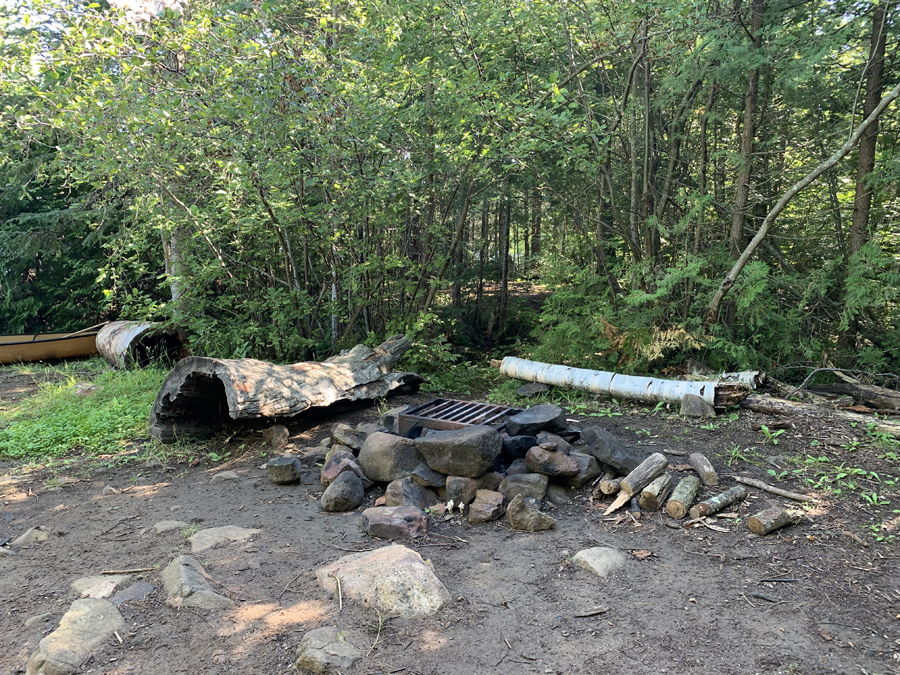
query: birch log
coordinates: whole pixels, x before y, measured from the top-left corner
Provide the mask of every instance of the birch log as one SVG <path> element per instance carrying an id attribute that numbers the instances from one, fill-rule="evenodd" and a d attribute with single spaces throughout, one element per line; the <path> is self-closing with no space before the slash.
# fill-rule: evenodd
<path id="1" fill-rule="evenodd" d="M 664 472 L 655 479 L 641 491 L 639 502 L 642 509 L 651 512 L 660 510 L 666 498 L 671 490 L 673 481 L 671 476 L 668 472 Z"/>
<path id="2" fill-rule="evenodd" d="M 685 394 L 695 394 L 717 408 L 737 404 L 747 395 L 748 387 L 741 382 L 689 382 L 639 376 L 630 376 L 609 372 L 575 368 L 538 362 L 507 356 L 500 364 L 500 373 L 509 377 L 595 393 L 610 397 L 652 402 L 680 403 Z"/>
<path id="3" fill-rule="evenodd" d="M 688 460 L 690 464 L 699 475 L 704 485 L 709 486 L 718 486 L 719 482 L 719 477 L 708 459 L 703 455 L 699 453 L 690 453 Z"/>
<path id="4" fill-rule="evenodd" d="M 165 444 L 182 435 L 207 436 L 216 431 L 225 419 L 290 418 L 312 407 L 326 407 L 335 403 L 378 399 L 395 392 L 417 388 L 423 378 L 413 373 L 392 373 L 391 369 L 412 344 L 405 336 L 394 336 L 375 349 L 360 345 L 322 362 L 307 362 L 290 365 L 278 365 L 250 359 L 231 360 L 196 357 L 183 358 L 168 375 L 159 392 L 150 414 L 150 433 Z"/>
<path id="5" fill-rule="evenodd" d="M 673 518 L 680 519 L 685 517 L 699 490 L 701 485 L 700 479 L 695 476 L 687 476 L 679 482 L 666 505 L 666 513 Z"/>
<path id="6" fill-rule="evenodd" d="M 735 486 L 716 496 L 698 503 L 689 510 L 689 514 L 692 519 L 695 519 L 716 513 L 728 506 L 747 497 L 747 493 L 746 489 L 740 486 Z"/>

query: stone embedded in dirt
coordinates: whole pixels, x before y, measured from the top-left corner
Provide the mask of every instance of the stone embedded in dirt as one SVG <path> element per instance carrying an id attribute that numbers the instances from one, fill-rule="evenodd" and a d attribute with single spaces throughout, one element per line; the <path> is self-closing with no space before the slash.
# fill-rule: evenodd
<path id="1" fill-rule="evenodd" d="M 412 406 L 406 405 L 392 408 L 387 411 L 381 416 L 380 421 L 381 426 L 385 428 L 390 433 L 395 434 L 399 434 L 399 416 L 412 408 Z"/>
<path id="2" fill-rule="evenodd" d="M 176 607 L 182 606 L 195 607 L 203 609 L 225 609 L 234 606 L 233 601 L 213 591 L 208 581 L 210 577 L 196 559 L 188 555 L 182 555 L 177 557 L 165 568 L 161 574 L 168 598 L 166 603 Z"/>
<path id="3" fill-rule="evenodd" d="M 593 547 L 577 552 L 572 560 L 577 565 L 601 577 L 605 577 L 614 571 L 623 566 L 628 559 L 628 556 L 615 548 L 605 547 Z"/>
<path id="4" fill-rule="evenodd" d="M 363 653 L 347 642 L 345 632 L 333 627 L 323 627 L 307 632 L 302 638 L 297 650 L 294 668 L 299 671 L 309 671 L 319 674 L 339 673 L 346 672 L 359 660 L 363 657 Z"/>
<path id="5" fill-rule="evenodd" d="M 274 425 L 274 426 L 264 429 L 262 433 L 262 437 L 263 443 L 277 450 L 283 449 L 287 444 L 289 439 L 290 433 L 287 427 L 283 425 Z"/>
<path id="6" fill-rule="evenodd" d="M 338 423 L 332 428 L 331 435 L 332 443 L 342 445 L 347 447 L 354 451 L 358 452 L 362 446 L 362 441 L 357 430 L 350 426 L 344 423 Z"/>
<path id="7" fill-rule="evenodd" d="M 8 548 L 4 546 L 0 546 L 0 558 L 2 558 L 6 556 L 14 556 L 15 552 Z"/>
<path id="8" fill-rule="evenodd" d="M 680 416 L 699 418 L 716 418 L 715 408 L 700 396 L 693 394 L 684 394 L 681 401 Z"/>
<path id="9" fill-rule="evenodd" d="M 199 530 L 190 538 L 192 552 L 194 553 L 227 544 L 244 542 L 263 530 L 257 529 L 250 529 L 233 526 L 222 526 L 224 527 L 211 528 Z"/>
<path id="10" fill-rule="evenodd" d="M 549 450 L 542 446 L 537 446 L 530 449 L 526 455 L 526 466 L 530 472 L 544 474 L 550 476 L 577 476 L 579 472 L 579 464 L 569 456 L 563 453 Z"/>
<path id="11" fill-rule="evenodd" d="M 210 482 L 215 483 L 233 480 L 237 480 L 240 476 L 234 471 L 230 471 L 225 471 L 214 474 Z"/>
<path id="12" fill-rule="evenodd" d="M 538 442 L 537 445 L 541 445 L 546 443 L 555 444 L 557 451 L 569 454 L 574 451 L 573 447 L 567 440 L 556 434 L 545 431 L 540 431 L 536 437 Z"/>
<path id="13" fill-rule="evenodd" d="M 567 427 L 565 412 L 558 406 L 551 404 L 543 404 L 531 407 L 520 413 L 511 417 L 507 420 L 506 429 L 510 436 L 523 435 L 534 435 L 543 430 L 554 432 L 564 431 Z"/>
<path id="14" fill-rule="evenodd" d="M 453 476 L 449 476 L 446 483 L 447 497 L 447 501 L 452 500 L 456 504 L 468 504 L 475 499 L 476 492 L 480 487 L 479 481 L 469 477 Z"/>
<path id="15" fill-rule="evenodd" d="M 354 471 L 345 471 L 332 481 L 323 493 L 321 499 L 322 510 L 330 512 L 345 512 L 358 508 L 365 495 L 365 488 L 361 479 Z"/>
<path id="16" fill-rule="evenodd" d="M 546 500 L 555 505 L 563 505 L 571 503 L 572 499 L 571 498 L 570 491 L 564 486 L 553 483 L 552 482 L 548 487 L 545 497 Z"/>
<path id="17" fill-rule="evenodd" d="M 441 431 L 416 439 L 416 445 L 430 467 L 436 471 L 450 475 L 477 478 L 487 471 L 492 470 L 495 462 L 502 449 L 502 441 L 499 433 L 493 427 L 478 425 L 453 430 Z"/>
<path id="18" fill-rule="evenodd" d="M 509 504 L 516 496 L 520 496 L 534 498 L 539 500 L 543 499 L 548 487 L 549 479 L 545 474 L 529 473 L 509 475 L 500 483 L 499 490 Z"/>
<path id="19" fill-rule="evenodd" d="M 164 520 L 166 521 L 161 521 L 153 525 L 151 529 L 153 530 L 155 534 L 160 534 L 174 530 L 183 530 L 189 528 L 189 524 L 185 522 L 176 520 Z"/>
<path id="20" fill-rule="evenodd" d="M 48 624 L 52 623 L 52 620 L 55 614 L 51 612 L 30 617 L 26 619 L 24 623 L 26 627 L 31 627 L 37 625 L 43 624 L 49 628 Z"/>
<path id="21" fill-rule="evenodd" d="M 92 652 L 110 639 L 117 632 L 124 632 L 126 623 L 115 607 L 108 601 L 103 599 L 87 598 L 74 601 L 71 607 L 61 619 L 58 628 L 40 641 L 38 650 L 29 657 L 26 666 L 26 675 L 65 675 L 76 672 Z"/>
<path id="22" fill-rule="evenodd" d="M 320 481 L 323 486 L 327 487 L 342 473 L 346 471 L 356 471 L 362 478 L 362 470 L 359 466 L 355 456 L 349 449 L 336 450 L 333 448 L 327 455 L 325 462 L 320 471 Z M 342 448 L 346 446 L 334 446 L 337 448 Z"/>
<path id="23" fill-rule="evenodd" d="M 521 386 L 516 389 L 516 394 L 525 397 L 531 397 L 549 391 L 550 387 L 546 384 L 533 382 Z"/>
<path id="24" fill-rule="evenodd" d="M 103 496 L 107 496 L 111 494 L 118 494 L 122 491 L 110 485 L 107 485 L 102 489 L 101 494 Z"/>
<path id="25" fill-rule="evenodd" d="M 474 502 L 470 505 L 469 509 L 468 522 L 471 524 L 477 524 L 497 520 L 503 513 L 503 505 L 504 501 L 502 493 L 483 489 L 479 489 L 476 493 Z"/>
<path id="26" fill-rule="evenodd" d="M 45 542 L 49 538 L 50 530 L 42 525 L 29 529 L 24 533 L 10 543 L 10 546 L 15 547 L 29 546 L 33 544 Z"/>
<path id="27" fill-rule="evenodd" d="M 385 505 L 389 507 L 398 506 L 413 506 L 423 511 L 439 501 L 434 492 L 420 485 L 408 477 L 392 481 L 387 487 L 385 494 Z"/>
<path id="28" fill-rule="evenodd" d="M 129 579 L 131 575 L 126 574 L 124 575 L 101 575 L 81 578 L 71 582 L 70 586 L 80 597 L 103 598 L 107 598 L 112 595 L 116 588 Z"/>
<path id="29" fill-rule="evenodd" d="M 299 482 L 301 478 L 302 465 L 298 459 L 291 457 L 275 457 L 265 464 L 265 466 L 271 481 L 276 484 L 289 484 Z"/>
<path id="30" fill-rule="evenodd" d="M 423 462 L 416 467 L 410 477 L 412 480 L 423 487 L 436 489 L 445 487 L 447 476 L 432 469 L 428 466 L 426 462 Z"/>
<path id="31" fill-rule="evenodd" d="M 602 472 L 602 468 L 599 462 L 592 456 L 581 453 L 573 452 L 568 456 L 577 463 L 579 467 L 579 473 L 575 476 L 566 478 L 564 481 L 568 486 L 578 489 L 593 481 L 600 476 Z"/>
<path id="32" fill-rule="evenodd" d="M 152 592 L 156 590 L 156 587 L 145 581 L 139 581 L 117 592 L 110 600 L 115 607 L 130 602 L 146 602 Z"/>
<path id="33" fill-rule="evenodd" d="M 538 440 L 536 436 L 526 435 L 512 436 L 504 435 L 502 438 L 503 446 L 502 450 L 505 455 L 510 457 L 523 458 L 529 449 L 539 444 Z"/>
<path id="34" fill-rule="evenodd" d="M 511 476 L 529 473 L 524 457 L 514 460 L 506 470 L 506 476 Z"/>
<path id="35" fill-rule="evenodd" d="M 491 491 L 497 491 L 504 477 L 503 475 L 495 471 L 491 471 L 486 473 L 479 478 L 479 488 Z"/>
<path id="36" fill-rule="evenodd" d="M 362 513 L 360 523 L 362 529 L 371 536 L 390 540 L 421 537 L 427 535 L 427 518 L 422 510 L 411 506 L 370 507 Z"/>
<path id="37" fill-rule="evenodd" d="M 411 475 L 417 466 L 426 460 L 417 449 L 415 441 L 391 434 L 377 432 L 368 436 L 362 446 L 358 457 L 360 466 L 367 477 L 373 481 L 388 482 Z"/>
<path id="38" fill-rule="evenodd" d="M 532 532 L 552 529 L 555 525 L 556 520 L 540 511 L 540 501 L 533 498 L 524 498 L 519 494 L 509 504 L 507 511 L 507 517 L 513 529 Z"/>
<path id="39" fill-rule="evenodd" d="M 447 590 L 434 573 L 430 564 L 425 562 L 419 553 L 400 545 L 384 546 L 374 551 L 351 554 L 317 570 L 316 576 L 320 586 L 329 592 L 338 595 L 337 579 L 340 579 L 340 590 L 344 599 L 348 599 L 391 616 L 400 616 L 406 618 L 423 618 L 436 614 L 451 600 Z"/>

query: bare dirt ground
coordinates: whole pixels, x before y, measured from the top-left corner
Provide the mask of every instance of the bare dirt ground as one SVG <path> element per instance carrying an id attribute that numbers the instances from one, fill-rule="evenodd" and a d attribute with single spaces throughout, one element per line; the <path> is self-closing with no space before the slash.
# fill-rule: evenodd
<path id="1" fill-rule="evenodd" d="M 229 459 L 215 464 L 163 463 L 145 453 L 116 468 L 72 464 L 64 470 L 33 469 L 27 473 L 7 462 L 0 470 L 23 480 L 0 485 L 0 540 L 41 524 L 52 531 L 49 540 L 0 559 L 0 674 L 23 672 L 26 659 L 75 598 L 70 582 L 102 571 L 153 568 L 137 574 L 158 588 L 146 601 L 120 605 L 128 631 L 93 655 L 82 671 L 107 674 L 216 673 L 289 673 L 300 637 L 311 628 L 339 626 L 366 655 L 351 672 L 363 674 L 668 673 L 900 673 L 900 595 L 897 545 L 876 542 L 864 527 L 891 520 L 891 506 L 869 506 L 856 496 L 823 495 L 804 523 L 760 538 L 743 524 L 750 514 L 783 500 L 756 490 L 714 529 L 688 529 L 661 513 L 647 514 L 638 522 L 604 519 L 602 505 L 591 505 L 588 489 L 572 491 L 570 504 L 546 508 L 558 521 L 553 531 L 517 534 L 503 521 L 479 526 L 435 519 L 426 538 L 406 543 L 429 560 L 453 598 L 448 608 L 430 619 L 412 620 L 386 617 L 330 596 L 315 584 L 314 570 L 350 552 L 390 545 L 367 537 L 358 527 L 359 513 L 330 514 L 320 511 L 318 468 L 308 468 L 300 485 L 276 486 L 267 479 L 259 432 L 247 430 L 216 450 Z M 740 418 L 709 427 L 629 406 L 621 416 L 594 419 L 629 444 L 676 452 L 704 451 L 712 460 L 727 488 L 730 472 L 770 480 L 763 466 L 732 459 L 730 448 L 758 447 L 758 460 L 772 454 L 801 458 L 811 452 L 840 460 L 857 429 L 818 422 L 798 423 L 771 446 L 752 425 L 772 420 L 742 412 Z M 175 530 L 156 536 L 148 527 L 169 518 L 190 522 L 192 529 L 230 525 L 262 529 L 251 544 L 209 550 L 196 555 L 213 579 L 215 590 L 235 600 L 234 610 L 211 612 L 166 606 L 159 572 L 175 555 L 190 551 L 185 532 Z M 377 421 L 378 409 L 369 407 L 340 415 L 317 415 L 291 425 L 293 450 L 318 444 L 335 421 Z M 602 580 L 568 562 L 577 551 L 592 546 L 611 546 L 633 555 L 623 569 Z M 892 468 L 863 445 L 852 456 L 853 464 L 888 475 Z M 211 475 L 228 468 L 240 478 L 212 484 Z M 26 618 L 47 613 L 49 620 L 25 627 Z M 589 617 L 575 616 L 600 605 L 609 611 Z M 370 507 L 382 490 L 374 487 L 361 508 Z M 787 479 L 780 485 L 803 491 L 809 487 Z M 123 491 L 102 496 L 106 484 Z M 430 396 L 420 395 L 401 402 L 426 401 Z M 884 493 L 897 507 L 900 496 Z"/>

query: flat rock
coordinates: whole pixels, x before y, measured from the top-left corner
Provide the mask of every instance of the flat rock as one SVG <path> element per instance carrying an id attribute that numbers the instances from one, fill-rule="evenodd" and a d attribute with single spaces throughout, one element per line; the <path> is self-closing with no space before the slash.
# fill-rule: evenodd
<path id="1" fill-rule="evenodd" d="M 300 672 L 309 671 L 319 674 L 338 673 L 347 672 L 359 660 L 363 657 L 363 653 L 346 640 L 346 632 L 334 627 L 323 627 L 307 632 L 302 638 L 297 650 L 294 668 Z"/>
<path id="2" fill-rule="evenodd" d="M 131 578 L 131 575 L 102 575 L 86 577 L 75 580 L 70 585 L 73 591 L 81 597 L 102 598 L 107 598 L 112 595 L 117 587 Z"/>
<path id="3" fill-rule="evenodd" d="M 510 503 L 507 509 L 507 517 L 511 526 L 516 530 L 529 531 L 533 532 L 551 529 L 555 526 L 555 519 L 540 511 L 540 502 L 533 498 L 524 498 L 519 494 Z"/>
<path id="4" fill-rule="evenodd" d="M 540 500 L 544 498 L 548 487 L 549 481 L 548 477 L 544 474 L 528 473 L 521 474 L 509 475 L 500 483 L 499 490 L 509 504 L 517 496 L 534 498 Z"/>
<path id="5" fill-rule="evenodd" d="M 529 473 L 524 457 L 515 460 L 510 464 L 506 471 L 506 476 L 511 476 Z"/>
<path id="6" fill-rule="evenodd" d="M 605 577 L 614 571 L 623 566 L 628 559 L 627 555 L 616 549 L 608 547 L 594 547 L 582 550 L 575 554 L 572 560 L 575 564 L 601 577 Z"/>
<path id="7" fill-rule="evenodd" d="M 107 600 L 91 598 L 75 600 L 61 620 L 58 628 L 40 641 L 38 649 L 29 658 L 26 665 L 26 675 L 65 675 L 76 672 L 92 652 L 109 640 L 115 632 L 124 632 L 126 623 L 115 607 Z"/>
<path id="8" fill-rule="evenodd" d="M 550 476 L 577 476 L 579 472 L 579 464 L 568 455 L 557 451 L 551 451 L 542 446 L 530 448 L 526 455 L 526 466 L 531 473 L 541 473 Z"/>
<path id="9" fill-rule="evenodd" d="M 292 484 L 300 481 L 302 476 L 302 466 L 301 461 L 293 457 L 275 457 L 266 463 L 265 467 L 272 482 L 276 484 Z"/>
<path id="10" fill-rule="evenodd" d="M 565 486 L 553 483 L 551 483 L 548 487 L 545 497 L 546 500 L 555 505 L 564 505 L 572 502 L 570 491 Z"/>
<path id="11" fill-rule="evenodd" d="M 235 605 L 230 599 L 216 593 L 212 589 L 208 581 L 208 576 L 198 561 L 191 556 L 181 555 L 176 558 L 165 568 L 161 574 L 167 594 L 167 603 L 175 607 L 184 606 L 206 609 L 226 609 Z"/>
<path id="12" fill-rule="evenodd" d="M 190 538 L 191 544 L 191 550 L 195 553 L 215 547 L 235 543 L 240 543 L 246 541 L 263 530 L 257 529 L 250 529 L 233 526 L 222 526 L 224 527 L 211 528 L 199 530 Z"/>
<path id="13" fill-rule="evenodd" d="M 559 435 L 545 431 L 540 431 L 536 437 L 538 442 L 537 445 L 548 443 L 552 443 L 556 446 L 557 450 L 566 454 L 570 454 L 574 449 L 570 443 Z"/>
<path id="14" fill-rule="evenodd" d="M 430 468 L 426 462 L 422 462 L 414 470 L 410 477 L 412 480 L 423 487 L 437 489 L 445 487 L 447 478 L 445 474 L 440 473 Z"/>
<path id="15" fill-rule="evenodd" d="M 45 626 L 51 623 L 55 614 L 51 612 L 33 616 L 26 619 L 24 623 L 26 627 L 30 627 L 43 624 Z"/>
<path id="16" fill-rule="evenodd" d="M 110 485 L 105 485 L 101 492 L 101 496 L 107 496 L 111 494 L 120 494 L 121 490 L 114 487 Z"/>
<path id="17" fill-rule="evenodd" d="M 262 435 L 263 443 L 277 450 L 283 449 L 287 444 L 289 439 L 290 433 L 287 427 L 283 425 L 274 425 L 263 430 Z"/>
<path id="18" fill-rule="evenodd" d="M 344 598 L 384 613 L 389 616 L 400 616 L 406 618 L 421 618 L 431 616 L 440 611 L 450 600 L 449 592 L 435 575 L 430 564 L 425 562 L 419 553 L 399 545 L 381 547 L 374 551 L 348 555 L 316 571 L 316 576 L 320 586 L 330 593 L 337 594 L 337 577 Z"/>
<path id="19" fill-rule="evenodd" d="M 212 476 L 211 483 L 217 483 L 227 481 L 235 480 L 239 479 L 239 475 L 234 471 L 229 471 L 218 472 Z"/>
<path id="20" fill-rule="evenodd" d="M 434 470 L 449 475 L 477 478 L 494 467 L 495 462 L 502 449 L 502 440 L 500 434 L 493 427 L 478 425 L 455 430 L 440 431 L 415 439 L 416 446 L 429 466 Z"/>
<path id="21" fill-rule="evenodd" d="M 180 531 L 190 527 L 189 523 L 183 521 L 173 520 L 165 520 L 154 524 L 151 528 L 155 534 L 160 534 L 174 530 L 178 530 Z"/>
<path id="22" fill-rule="evenodd" d="M 389 507 L 398 506 L 412 506 L 424 510 L 438 502 L 438 498 L 435 493 L 413 481 L 409 476 L 391 482 L 387 487 L 385 494 L 385 505 Z"/>
<path id="23" fill-rule="evenodd" d="M 531 397 L 539 394 L 546 393 L 550 388 L 548 384 L 533 382 L 532 383 L 528 383 L 521 386 L 516 389 L 516 394 L 525 397 Z"/>
<path id="24" fill-rule="evenodd" d="M 572 452 L 569 457 L 577 463 L 579 468 L 579 473 L 575 476 L 565 478 L 564 481 L 568 486 L 579 489 L 592 482 L 598 478 L 602 473 L 602 468 L 599 462 L 592 456 L 581 453 Z"/>
<path id="25" fill-rule="evenodd" d="M 411 506 L 384 506 L 368 508 L 362 512 L 360 523 L 362 529 L 371 536 L 386 539 L 400 539 L 421 537 L 427 535 L 427 520 L 422 510 Z"/>
<path id="26" fill-rule="evenodd" d="M 377 432 L 368 436 L 362 446 L 359 453 L 359 463 L 366 476 L 373 481 L 388 482 L 411 475 L 417 466 L 426 460 L 417 449 L 415 441 L 390 434 Z"/>
<path id="27" fill-rule="evenodd" d="M 151 594 L 156 590 L 155 586 L 145 581 L 139 581 L 117 592 L 110 600 L 115 607 L 130 602 L 146 602 Z"/>
<path id="28" fill-rule="evenodd" d="M 716 418 L 715 408 L 700 396 L 693 394 L 684 394 L 682 398 L 680 412 L 681 416 L 697 418 Z"/>
<path id="29" fill-rule="evenodd" d="M 506 429 L 510 436 L 523 435 L 534 435 L 541 431 L 559 432 L 566 430 L 568 425 L 565 413 L 560 407 L 552 404 L 544 404 L 533 406 L 520 413 L 511 417 L 507 420 Z"/>
<path id="30" fill-rule="evenodd" d="M 580 439 L 585 443 L 582 452 L 595 457 L 598 461 L 611 467 L 621 474 L 626 475 L 646 459 L 647 453 L 626 447 L 617 437 L 599 426 L 591 425 L 584 428 Z"/>
<path id="31" fill-rule="evenodd" d="M 10 543 L 11 547 L 29 546 L 36 543 L 40 543 L 44 542 L 49 538 L 50 530 L 43 526 L 37 526 L 28 530 Z"/>
<path id="32" fill-rule="evenodd" d="M 479 481 L 473 478 L 457 476 L 448 476 L 446 486 L 446 496 L 448 501 L 452 499 L 455 504 L 470 504 L 475 498 L 476 492 L 480 487 Z"/>
<path id="33" fill-rule="evenodd" d="M 339 444 L 358 452 L 362 446 L 362 440 L 358 431 L 349 425 L 343 423 L 339 423 L 333 426 L 331 433 L 331 439 L 333 444 Z"/>
<path id="34" fill-rule="evenodd" d="M 321 498 L 321 505 L 323 510 L 331 512 L 344 512 L 356 509 L 361 503 L 365 495 L 365 488 L 361 478 L 353 471 L 344 471 L 326 488 Z"/>
<path id="35" fill-rule="evenodd" d="M 501 493 L 489 490 L 479 489 L 476 493 L 475 498 L 469 509 L 468 522 L 471 524 L 477 524 L 497 520 L 502 516 L 504 499 Z"/>

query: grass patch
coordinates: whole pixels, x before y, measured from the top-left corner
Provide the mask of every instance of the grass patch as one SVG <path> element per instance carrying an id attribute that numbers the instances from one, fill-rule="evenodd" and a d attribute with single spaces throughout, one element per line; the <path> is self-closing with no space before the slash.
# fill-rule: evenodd
<path id="1" fill-rule="evenodd" d="M 21 401 L 13 409 L 0 412 L 0 457 L 34 460 L 75 451 L 91 454 L 119 452 L 127 439 L 146 435 L 149 411 L 168 371 L 157 367 L 127 371 L 104 371 L 91 382 L 96 388 L 89 396 L 79 396 L 76 378 L 68 371 L 64 382 L 42 384 L 37 394 Z"/>

